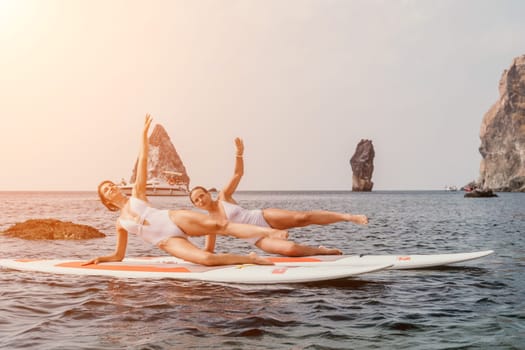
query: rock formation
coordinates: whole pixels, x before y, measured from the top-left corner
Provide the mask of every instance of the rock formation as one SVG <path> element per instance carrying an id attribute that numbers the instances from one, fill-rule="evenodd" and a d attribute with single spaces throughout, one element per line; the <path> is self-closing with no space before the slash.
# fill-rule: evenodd
<path id="1" fill-rule="evenodd" d="M 101 238 L 106 236 L 105 234 L 92 227 L 85 225 L 62 221 L 54 219 L 31 219 L 21 223 L 17 223 L 1 233 L 8 237 L 14 237 L 32 240 L 42 240 L 46 239 L 53 240 L 61 239 L 68 240 L 73 240 L 97 238 Z"/>
<path id="2" fill-rule="evenodd" d="M 500 98 L 489 110 L 484 116 L 480 130 L 481 145 L 479 150 L 483 158 L 480 167 L 480 177 L 478 181 L 478 186 L 483 189 L 491 189 L 497 191 L 518 191 L 525 192 L 525 54 L 514 59 L 510 68 L 504 71 L 499 83 L 499 90 Z"/>
<path id="3" fill-rule="evenodd" d="M 174 146 L 169 136 L 163 127 L 159 124 L 157 124 L 154 129 L 149 138 L 148 173 L 148 180 L 152 180 L 156 179 L 164 181 L 171 184 L 176 183 L 182 185 L 187 189 L 189 185 L 190 180 L 186 172 L 185 167 Z M 130 183 L 134 183 L 136 178 L 137 162 L 136 162 L 130 179 Z"/>
<path id="4" fill-rule="evenodd" d="M 371 140 L 366 140 L 362 139 L 357 146 L 354 154 L 350 160 L 351 167 L 353 172 L 352 181 L 352 191 L 371 191 L 373 187 L 372 176 L 374 168 L 373 161 L 375 156 L 375 152 Z"/>

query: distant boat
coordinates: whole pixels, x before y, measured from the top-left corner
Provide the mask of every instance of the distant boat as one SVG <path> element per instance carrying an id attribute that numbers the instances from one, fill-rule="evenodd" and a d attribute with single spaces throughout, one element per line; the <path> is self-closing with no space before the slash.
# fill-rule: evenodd
<path id="1" fill-rule="evenodd" d="M 458 191 L 458 188 L 456 186 L 452 185 L 453 186 L 445 186 L 445 190 L 448 191 Z"/>
<path id="2" fill-rule="evenodd" d="M 146 193 L 147 196 L 187 196 L 189 193 L 188 189 L 183 185 L 175 184 L 171 185 L 167 183 L 161 182 L 147 182 Z M 132 192 L 133 184 L 120 184 L 118 186 L 123 193 L 130 196 Z"/>
<path id="3" fill-rule="evenodd" d="M 181 173 L 169 171 L 163 171 L 170 176 L 168 182 L 162 179 L 153 179 L 147 182 L 146 193 L 147 196 L 187 196 L 189 192 L 187 185 L 179 182 L 175 180 L 177 177 L 182 175 Z M 123 179 L 118 186 L 123 193 L 130 196 L 132 192 L 133 184 L 127 184 Z"/>

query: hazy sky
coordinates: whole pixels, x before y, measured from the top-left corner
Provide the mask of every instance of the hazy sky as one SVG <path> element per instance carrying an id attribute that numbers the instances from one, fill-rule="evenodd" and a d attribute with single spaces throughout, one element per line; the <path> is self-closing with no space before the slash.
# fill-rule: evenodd
<path id="1" fill-rule="evenodd" d="M 2 121 L 0 144 L 0 190 L 94 190 L 101 180 L 129 178 L 139 149 L 139 137 L 146 112 L 166 128 L 189 173 L 192 185 L 220 187 L 232 176 L 234 160 L 234 137 L 241 136 L 245 141 L 245 174 L 240 190 L 351 190 L 352 173 L 349 161 L 360 139 L 372 139 L 376 153 L 373 179 L 376 190 L 442 189 L 446 185 L 463 185 L 479 176 L 479 128 L 484 114 L 497 99 L 499 79 L 514 57 L 525 54 L 525 1 L 493 0 L 489 1 L 301 0 L 95 1 L 0 0 L 0 110 Z"/>

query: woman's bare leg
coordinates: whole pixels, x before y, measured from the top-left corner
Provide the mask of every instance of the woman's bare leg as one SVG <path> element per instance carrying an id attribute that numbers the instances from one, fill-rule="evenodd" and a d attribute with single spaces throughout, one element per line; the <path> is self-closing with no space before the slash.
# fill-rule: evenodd
<path id="1" fill-rule="evenodd" d="M 228 222 L 226 226 L 223 230 L 222 234 L 231 235 L 240 238 L 269 237 L 267 238 L 286 240 L 288 237 L 288 232 L 285 230 L 247 224 L 243 224 Z"/>
<path id="2" fill-rule="evenodd" d="M 193 236 L 200 236 L 210 234 L 230 235 L 239 238 L 247 238 L 268 237 L 284 239 L 288 238 L 288 232 L 283 230 L 269 227 L 262 227 L 253 225 L 233 223 L 226 221 L 228 220 L 219 221 L 207 215 L 193 211 L 187 210 L 174 210 L 169 212 L 171 220 L 182 230 L 188 235 Z"/>
<path id="3" fill-rule="evenodd" d="M 343 221 L 356 223 L 357 224 L 368 224 L 368 218 L 364 215 L 356 215 L 345 213 L 340 213 L 320 210 L 312 211 L 293 211 L 274 208 L 268 208 L 263 210 L 263 216 L 270 226 L 277 229 L 289 229 L 295 227 L 302 227 L 314 224 L 321 225 L 325 225 Z"/>
<path id="4" fill-rule="evenodd" d="M 285 256 L 291 256 L 296 257 L 316 255 L 341 255 L 342 253 L 339 249 L 331 248 L 327 248 L 323 246 L 317 247 L 302 245 L 296 243 L 292 241 L 270 238 L 263 238 L 256 242 L 257 247 L 266 252 L 273 254 L 279 254 Z"/>
<path id="5" fill-rule="evenodd" d="M 273 265 L 273 263 L 267 259 L 261 257 L 254 253 L 247 255 L 223 254 L 215 254 L 200 249 L 184 238 L 180 237 L 172 237 L 162 241 L 158 245 L 158 247 L 163 250 L 174 256 L 190 262 L 208 266 L 228 265 L 237 264 L 248 264 L 269 265 Z"/>

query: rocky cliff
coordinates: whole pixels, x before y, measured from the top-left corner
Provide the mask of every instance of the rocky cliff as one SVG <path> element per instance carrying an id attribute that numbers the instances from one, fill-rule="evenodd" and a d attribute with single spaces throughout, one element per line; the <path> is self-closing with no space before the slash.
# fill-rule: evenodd
<path id="1" fill-rule="evenodd" d="M 351 167 L 353 172 L 352 181 L 352 191 L 371 191 L 373 187 L 372 176 L 374 168 L 373 162 L 375 155 L 374 147 L 371 140 L 366 140 L 362 139 L 357 146 L 354 154 L 350 160 Z"/>
<path id="2" fill-rule="evenodd" d="M 480 130 L 481 145 L 479 150 L 483 158 L 480 167 L 480 177 L 478 181 L 478 187 L 500 191 L 518 191 L 525 192 L 525 54 L 514 59 L 510 68 L 504 71 L 499 83 L 499 99 L 484 116 Z"/>
<path id="3" fill-rule="evenodd" d="M 159 179 L 169 183 L 176 183 L 181 184 L 188 188 L 190 180 L 183 163 L 170 139 L 170 138 L 165 129 L 158 123 L 153 130 L 149 138 L 148 172 L 148 180 Z M 136 162 L 130 179 L 130 183 L 135 183 L 137 164 Z M 180 175 L 175 174 L 180 172 Z"/>

